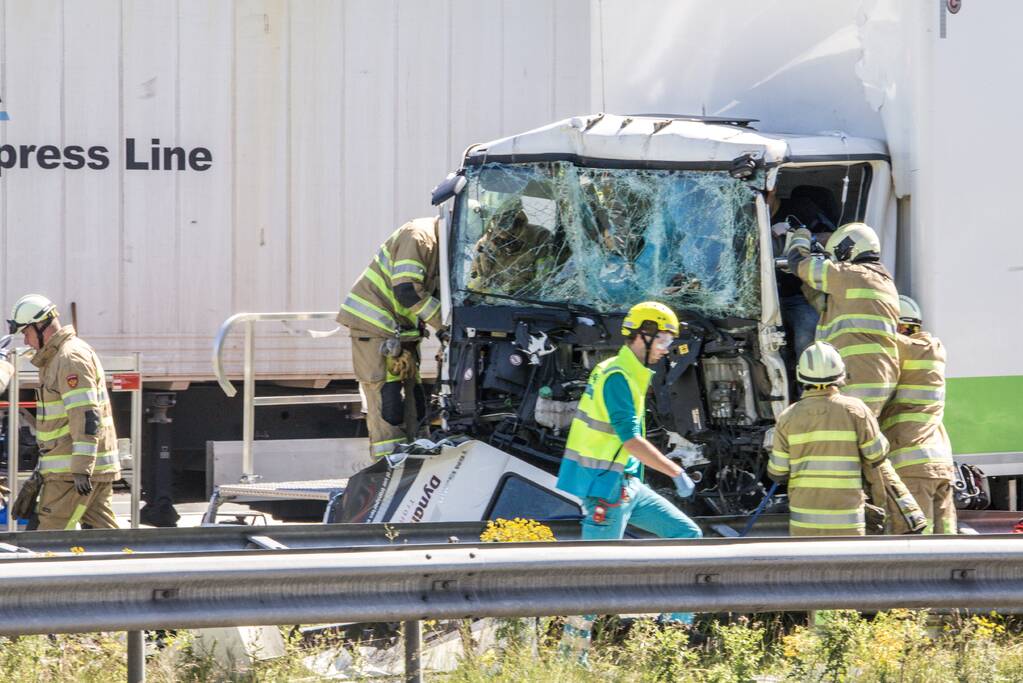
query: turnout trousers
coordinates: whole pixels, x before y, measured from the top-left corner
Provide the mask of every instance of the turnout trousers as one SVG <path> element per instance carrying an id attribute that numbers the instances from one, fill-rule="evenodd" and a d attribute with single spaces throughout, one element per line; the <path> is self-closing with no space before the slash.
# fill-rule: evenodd
<path id="1" fill-rule="evenodd" d="M 418 375 L 418 365 L 412 376 L 403 380 L 388 376 L 387 360 L 381 353 L 381 345 L 387 340 L 383 337 L 351 336 L 353 368 L 365 400 L 367 428 L 370 445 L 370 455 L 376 459 L 391 453 L 397 444 L 410 441 L 416 438 L 418 424 L 416 402 L 412 397 L 423 390 Z M 401 382 L 400 391 L 392 391 L 400 388 L 394 382 Z"/>
<path id="2" fill-rule="evenodd" d="M 66 481 L 55 479 L 46 479 L 43 484 L 40 494 L 37 509 L 39 521 L 38 530 L 73 530 L 80 524 L 95 528 L 119 528 L 112 509 L 112 482 L 93 481 L 93 491 L 85 496 L 78 493 L 72 481 Z"/>

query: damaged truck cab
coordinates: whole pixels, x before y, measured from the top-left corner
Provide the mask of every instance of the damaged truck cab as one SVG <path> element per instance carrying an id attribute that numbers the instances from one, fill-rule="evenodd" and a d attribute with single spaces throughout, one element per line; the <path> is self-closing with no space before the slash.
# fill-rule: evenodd
<path id="1" fill-rule="evenodd" d="M 653 440 L 703 477 L 693 512 L 700 514 L 741 514 L 754 508 L 763 496 L 764 470 L 775 418 L 790 401 L 792 357 L 779 304 L 776 262 L 784 237 L 772 234 L 771 206 L 782 221 L 790 209 L 808 224 L 807 202 L 831 225 L 863 219 L 882 233 L 891 207 L 889 159 L 881 141 L 828 136 L 771 135 L 754 130 L 752 121 L 665 116 L 597 115 L 569 119 L 529 132 L 469 148 L 459 173 L 466 181 L 454 198 L 447 229 L 445 314 L 452 332 L 441 390 L 446 431 L 471 435 L 541 467 L 556 468 L 576 405 L 592 366 L 621 347 L 620 319 L 631 304 L 649 299 L 669 304 L 689 326 L 656 370 L 647 427 Z"/>
<path id="2" fill-rule="evenodd" d="M 777 261 L 785 235 L 771 224 L 786 218 L 828 226 L 860 220 L 873 224 L 885 240 L 885 226 L 894 212 L 887 152 L 881 141 L 833 136 L 774 135 L 756 131 L 750 119 L 598 114 L 564 120 L 532 131 L 468 148 L 460 169 L 434 191 L 442 216 L 442 305 L 450 335 L 436 392 L 440 424 L 433 437 L 467 438 L 477 443 L 437 455 L 422 476 L 426 488 L 463 489 L 461 496 L 430 492 L 447 508 L 421 511 L 424 485 L 392 475 L 358 506 L 365 514 L 343 516 L 353 521 L 405 521 L 379 511 L 403 509 L 425 521 L 490 517 L 511 468 L 551 495 L 536 509 L 543 496 L 525 496 L 515 515 L 543 517 L 569 509 L 553 485 L 569 428 L 592 367 L 621 348 L 621 319 L 632 304 L 650 299 L 668 304 L 686 324 L 668 356 L 655 367 L 647 418 L 648 438 L 701 479 L 695 497 L 678 503 L 694 515 L 748 515 L 764 497 L 766 465 L 775 419 L 790 401 L 794 358 L 780 307 Z M 648 472 L 648 482 L 673 497 L 670 481 Z M 475 478 L 472 458 L 487 462 L 487 477 Z M 441 464 L 446 458 L 457 464 L 457 477 Z M 516 465 L 495 468 L 495 455 Z M 474 482 L 468 489 L 454 483 L 458 476 Z"/>

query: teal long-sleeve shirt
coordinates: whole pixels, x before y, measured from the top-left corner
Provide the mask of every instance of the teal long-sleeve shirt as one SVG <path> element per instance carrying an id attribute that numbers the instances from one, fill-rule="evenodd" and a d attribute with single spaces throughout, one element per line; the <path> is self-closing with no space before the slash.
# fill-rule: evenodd
<path id="1" fill-rule="evenodd" d="M 643 433 L 640 419 L 637 415 L 631 391 L 627 381 L 623 375 L 616 373 L 606 379 L 603 390 L 603 398 L 608 411 L 609 418 L 617 436 L 623 443 L 633 438 L 641 437 Z M 642 465 L 635 457 L 630 454 L 623 473 L 635 476 L 642 476 Z"/>

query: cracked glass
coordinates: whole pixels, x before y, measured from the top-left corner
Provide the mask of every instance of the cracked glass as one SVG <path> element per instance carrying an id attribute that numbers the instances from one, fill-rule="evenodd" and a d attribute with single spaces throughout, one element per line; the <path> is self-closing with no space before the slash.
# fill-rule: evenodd
<path id="1" fill-rule="evenodd" d="M 760 308 L 759 244 L 753 187 L 725 172 L 589 168 L 563 161 L 519 164 L 490 163 L 466 169 L 467 185 L 458 198 L 458 220 L 452 234 L 452 290 L 455 304 L 477 303 L 538 305 L 543 302 L 567 302 L 607 312 L 623 311 L 637 301 L 654 300 L 711 317 L 759 318 Z"/>

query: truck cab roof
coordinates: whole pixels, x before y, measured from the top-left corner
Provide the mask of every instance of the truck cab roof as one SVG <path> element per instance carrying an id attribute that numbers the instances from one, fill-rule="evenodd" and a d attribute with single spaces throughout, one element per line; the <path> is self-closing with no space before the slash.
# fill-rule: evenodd
<path id="1" fill-rule="evenodd" d="M 472 146 L 466 153 L 465 164 L 476 165 L 491 162 L 511 163 L 545 161 L 570 161 L 576 164 L 609 167 L 681 168 L 699 170 L 727 170 L 736 158 L 749 154 L 767 167 L 788 163 L 809 163 L 821 161 L 842 161 L 889 160 L 885 142 L 875 139 L 843 136 L 840 132 L 812 135 L 764 133 L 749 127 L 755 118 L 704 117 L 664 114 L 621 115 L 600 113 L 568 118 L 523 133 Z"/>

